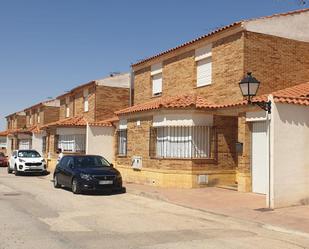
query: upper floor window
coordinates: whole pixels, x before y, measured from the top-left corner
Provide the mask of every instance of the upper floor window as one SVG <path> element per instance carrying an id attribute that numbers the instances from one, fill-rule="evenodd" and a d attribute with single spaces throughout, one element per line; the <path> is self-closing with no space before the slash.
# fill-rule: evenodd
<path id="1" fill-rule="evenodd" d="M 89 110 L 89 104 L 88 100 L 89 96 L 89 92 L 88 89 L 86 89 L 83 91 L 84 103 L 84 112 L 88 112 Z"/>
<path id="2" fill-rule="evenodd" d="M 152 89 L 152 95 L 155 96 L 160 96 L 162 93 L 162 63 L 158 63 L 151 66 Z"/>
<path id="3" fill-rule="evenodd" d="M 40 110 L 38 108 L 37 113 L 37 122 L 39 125 L 40 121 Z"/>
<path id="4" fill-rule="evenodd" d="M 69 117 L 70 115 L 69 99 L 69 98 L 70 97 L 66 97 L 65 112 L 65 117 Z"/>
<path id="5" fill-rule="evenodd" d="M 212 83 L 212 48 L 211 44 L 206 46 L 202 47 L 195 50 L 195 59 L 197 67 L 197 87 L 199 87 L 209 85 Z"/>

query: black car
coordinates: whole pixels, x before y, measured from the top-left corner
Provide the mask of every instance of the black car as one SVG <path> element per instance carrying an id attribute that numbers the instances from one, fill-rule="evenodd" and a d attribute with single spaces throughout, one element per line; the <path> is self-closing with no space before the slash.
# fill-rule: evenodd
<path id="1" fill-rule="evenodd" d="M 104 158 L 100 156 L 94 155 L 65 155 L 61 160 L 56 167 L 54 174 L 54 187 L 58 188 L 62 186 L 71 188 L 73 193 L 77 194 L 81 193 L 85 191 L 97 191 L 102 190 L 123 191 L 122 178 L 120 172 L 116 169 Z"/>

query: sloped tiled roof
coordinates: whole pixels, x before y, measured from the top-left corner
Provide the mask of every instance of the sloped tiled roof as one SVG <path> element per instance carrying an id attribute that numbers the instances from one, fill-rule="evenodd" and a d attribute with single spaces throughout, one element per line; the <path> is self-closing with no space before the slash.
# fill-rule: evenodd
<path id="1" fill-rule="evenodd" d="M 154 110 L 163 108 L 170 109 L 182 109 L 186 108 L 205 109 L 217 109 L 240 106 L 248 105 L 248 100 L 242 100 L 233 102 L 219 103 L 212 103 L 200 96 L 192 95 L 183 95 L 181 96 L 167 97 L 163 97 L 159 99 L 140 104 L 115 112 L 116 115 L 120 115 L 138 112 Z M 271 93 L 273 96 L 275 102 L 293 104 L 308 105 L 309 101 L 309 82 L 290 87 Z M 266 94 L 252 98 L 252 103 L 267 101 L 269 94 Z"/>
<path id="2" fill-rule="evenodd" d="M 268 16 L 261 17 L 238 21 L 228 25 L 219 28 L 207 34 L 201 36 L 190 41 L 184 43 L 175 47 L 159 53 L 153 56 L 148 57 L 133 64 L 132 65 L 132 66 L 136 66 L 143 63 L 159 57 L 165 54 L 167 54 L 171 52 L 181 48 L 192 44 L 205 38 L 220 32 L 236 26 L 238 25 L 242 25 L 242 23 L 255 20 L 271 18 L 279 16 L 286 16 L 300 13 L 309 11 L 309 8 L 304 8 L 306 9 L 302 9 L 283 13 L 276 14 Z"/>
<path id="3" fill-rule="evenodd" d="M 209 108 L 212 104 L 210 103 L 205 99 L 199 96 L 193 95 L 183 95 L 181 96 L 163 97 L 159 99 L 154 100 L 144 103 L 129 107 L 119 111 L 115 112 L 116 115 L 123 114 L 145 111 L 153 110 L 163 108 L 201 108 L 209 106 Z"/>
<path id="4" fill-rule="evenodd" d="M 113 122 L 115 122 L 119 121 L 119 119 L 116 115 L 115 117 L 110 118 L 102 121 L 92 122 L 89 123 L 89 126 L 93 126 L 106 127 L 111 127 L 113 126 Z"/>
<path id="5" fill-rule="evenodd" d="M 64 127 L 77 126 L 85 126 L 87 125 L 87 121 L 84 117 L 80 116 L 76 116 L 78 117 L 73 117 L 67 118 L 54 122 L 47 124 L 41 127 L 42 129 L 54 126 Z"/>

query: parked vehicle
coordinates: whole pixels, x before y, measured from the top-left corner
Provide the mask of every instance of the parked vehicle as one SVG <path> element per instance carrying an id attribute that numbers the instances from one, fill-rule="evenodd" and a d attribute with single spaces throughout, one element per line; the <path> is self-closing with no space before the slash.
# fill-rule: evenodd
<path id="1" fill-rule="evenodd" d="M 65 155 L 57 165 L 54 174 L 54 187 L 58 188 L 62 186 L 71 188 L 73 193 L 77 194 L 81 193 L 85 191 L 97 191 L 104 190 L 119 191 L 123 191 L 122 182 L 122 178 L 120 172 L 116 169 L 104 158 L 100 156 L 94 155 Z"/>
<path id="2" fill-rule="evenodd" d="M 8 164 L 8 160 L 6 155 L 5 157 L 5 154 L 1 152 L 0 153 L 0 166 L 2 167 L 6 167 Z"/>
<path id="3" fill-rule="evenodd" d="M 37 151 L 33 150 L 16 150 L 14 151 L 13 151 L 12 155 L 9 160 L 8 171 L 8 173 L 12 173 L 14 171 L 15 175 L 18 175 L 22 173 L 42 173 L 46 172 L 46 162 L 45 160 Z"/>

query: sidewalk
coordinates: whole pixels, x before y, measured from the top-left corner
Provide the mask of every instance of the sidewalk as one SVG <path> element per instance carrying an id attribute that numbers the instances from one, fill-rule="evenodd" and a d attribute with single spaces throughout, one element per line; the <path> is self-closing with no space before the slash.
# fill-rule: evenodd
<path id="1" fill-rule="evenodd" d="M 292 230 L 309 234 L 309 206 L 298 206 L 273 210 L 269 210 L 265 209 L 265 196 L 252 193 L 243 193 L 231 190 L 212 187 L 196 189 L 169 189 L 150 186 L 126 183 L 127 192 L 133 194 L 161 200 L 186 207 L 242 219 L 279 227 L 289 230 Z"/>

